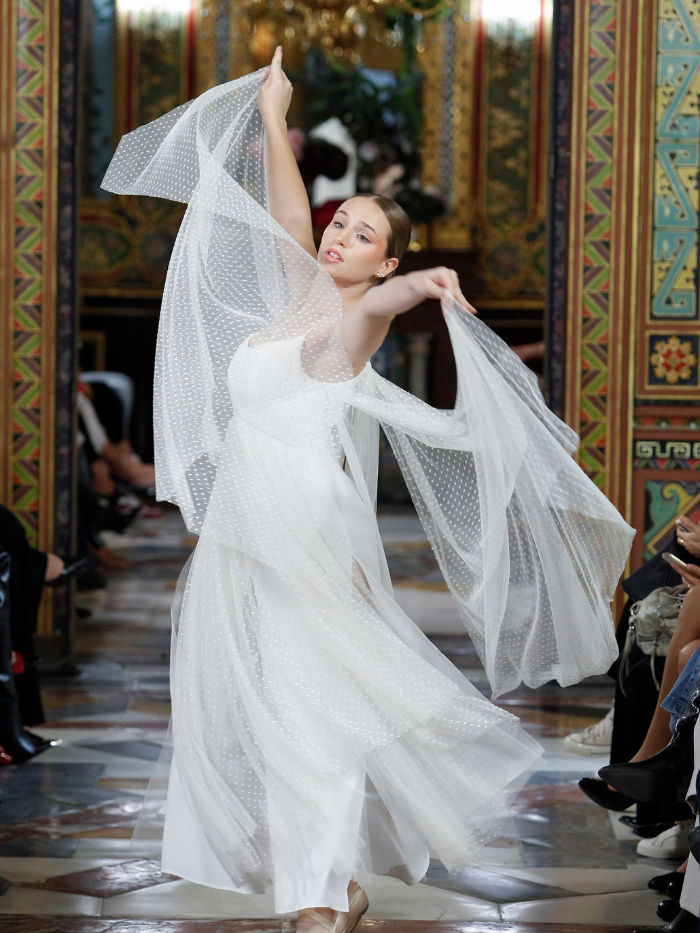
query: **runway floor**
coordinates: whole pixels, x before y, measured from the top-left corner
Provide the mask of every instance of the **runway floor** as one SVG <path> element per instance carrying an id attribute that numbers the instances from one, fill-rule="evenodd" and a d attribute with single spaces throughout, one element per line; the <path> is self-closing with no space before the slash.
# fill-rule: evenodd
<path id="1" fill-rule="evenodd" d="M 77 639 L 78 676 L 45 678 L 43 691 L 48 722 L 37 731 L 64 742 L 25 765 L 0 768 L 0 874 L 13 883 L 0 900 L 0 933 L 275 933 L 294 930 L 293 919 L 275 917 L 270 898 L 239 895 L 199 886 L 159 872 L 157 844 L 131 841 L 134 824 L 169 719 L 168 666 L 171 601 L 178 573 L 195 543 L 173 510 L 159 519 L 140 519 L 118 543 L 135 562 L 131 570 L 110 572 L 107 589 L 79 597 L 92 616 L 80 623 Z M 614 817 L 591 803 L 577 788 L 578 777 L 594 774 L 606 760 L 567 754 L 561 741 L 566 734 L 601 719 L 612 703 L 612 682 L 602 676 L 564 690 L 555 685 L 536 690 L 522 689 L 500 700 L 546 748 L 546 756 L 515 803 L 511 827 L 487 849 L 483 861 L 469 871 L 450 876 L 434 862 L 424 883 L 409 888 L 394 879 L 376 879 L 368 887 L 371 908 L 356 933 L 620 933 L 642 926 L 661 926 L 654 913 L 660 897 L 647 889 L 647 879 L 678 864 L 638 857 L 635 837 Z M 485 676 L 458 618 L 415 515 L 394 511 L 381 514 L 380 524 L 399 600 L 412 617 L 467 676 L 486 692 Z"/>

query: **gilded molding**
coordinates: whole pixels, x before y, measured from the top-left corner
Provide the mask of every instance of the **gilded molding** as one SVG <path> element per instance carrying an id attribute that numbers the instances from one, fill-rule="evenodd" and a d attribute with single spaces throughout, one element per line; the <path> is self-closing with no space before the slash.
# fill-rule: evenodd
<path id="1" fill-rule="evenodd" d="M 473 200 L 471 195 L 473 168 L 472 138 L 474 46 L 471 21 L 456 11 L 438 21 L 428 19 L 425 24 L 425 51 L 422 56 L 424 72 L 424 147 L 423 184 L 438 189 L 449 205 L 449 214 L 430 224 L 430 245 L 438 249 L 468 249 L 472 244 Z"/>

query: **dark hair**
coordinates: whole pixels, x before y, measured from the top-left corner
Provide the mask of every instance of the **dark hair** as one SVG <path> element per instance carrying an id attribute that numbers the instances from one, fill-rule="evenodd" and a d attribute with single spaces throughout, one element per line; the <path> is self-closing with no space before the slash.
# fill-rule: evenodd
<path id="1" fill-rule="evenodd" d="M 396 258 L 400 261 L 407 249 L 411 239 L 411 222 L 407 213 L 396 201 L 382 195 L 367 193 L 360 193 L 352 196 L 371 199 L 378 205 L 386 217 L 389 224 L 390 230 L 387 240 L 387 258 Z M 386 280 L 395 274 L 395 271 L 390 273 L 378 281 Z"/>

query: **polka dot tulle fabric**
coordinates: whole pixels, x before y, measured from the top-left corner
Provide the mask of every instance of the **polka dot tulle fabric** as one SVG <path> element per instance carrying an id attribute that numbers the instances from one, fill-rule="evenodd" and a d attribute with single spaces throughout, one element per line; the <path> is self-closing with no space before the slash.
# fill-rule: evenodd
<path id="1" fill-rule="evenodd" d="M 154 412 L 158 496 L 178 504 L 190 529 L 200 535 L 178 608 L 172 682 L 174 747 L 183 808 L 169 799 L 162 867 L 196 880 L 250 892 L 273 886 L 278 911 L 321 905 L 344 909 L 348 877 L 360 869 L 420 880 L 432 853 L 452 869 L 472 862 L 505 805 L 507 787 L 535 761 L 540 751 L 511 715 L 493 706 L 431 645 L 395 603 L 373 511 L 376 488 L 378 424 L 389 437 L 435 554 L 496 694 L 554 679 L 565 685 L 606 670 L 617 655 L 609 604 L 630 548 L 632 531 L 571 458 L 578 438 L 547 409 L 532 374 L 486 326 L 450 301 L 443 304 L 457 364 L 459 389 L 454 413 L 439 412 L 381 378 L 369 364 L 355 376 L 340 337 L 341 301 L 332 279 L 273 219 L 267 211 L 264 134 L 256 100 L 263 74 L 255 73 L 215 89 L 123 138 L 102 185 L 110 191 L 163 197 L 189 202 L 169 267 L 158 334 Z M 204 841 L 200 868 L 183 868 L 174 839 L 175 822 L 193 820 Z"/>

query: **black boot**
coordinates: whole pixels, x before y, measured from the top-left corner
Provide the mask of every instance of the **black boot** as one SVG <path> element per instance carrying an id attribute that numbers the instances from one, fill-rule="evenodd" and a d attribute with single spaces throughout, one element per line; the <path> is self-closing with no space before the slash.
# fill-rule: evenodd
<path id="1" fill-rule="evenodd" d="M 692 773 L 694 765 L 693 734 L 697 717 L 697 712 L 680 720 L 669 744 L 657 754 L 643 761 L 605 766 L 599 770 L 599 776 L 604 781 L 635 800 L 651 803 L 675 795 L 682 780 Z"/>

